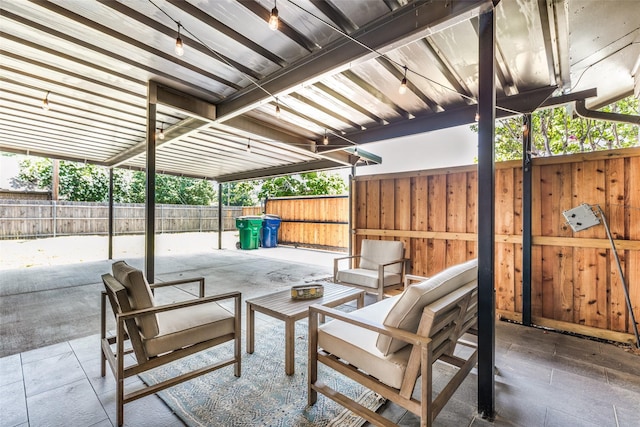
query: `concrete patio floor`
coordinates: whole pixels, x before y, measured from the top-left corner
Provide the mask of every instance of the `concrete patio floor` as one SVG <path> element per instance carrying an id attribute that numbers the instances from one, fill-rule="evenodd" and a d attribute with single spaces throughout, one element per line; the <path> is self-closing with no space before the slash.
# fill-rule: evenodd
<path id="1" fill-rule="evenodd" d="M 109 373 L 104 379 L 99 376 L 99 314 L 100 274 L 109 270 L 111 262 L 105 260 L 62 265 L 45 265 L 27 268 L 5 268 L 0 273 L 0 309 L 2 348 L 0 363 L 0 426 L 111 426 L 115 417 L 115 382 Z M 474 369 L 435 421 L 437 426 L 638 426 L 640 417 L 640 359 L 638 355 L 615 345 L 503 322 L 496 322 L 496 419 L 492 424 L 478 417 L 475 407 L 477 399 L 477 377 Z M 333 253 L 281 247 L 248 251 L 199 249 L 192 247 L 189 253 L 160 254 L 156 266 L 157 280 L 169 280 L 180 277 L 204 276 L 208 285 L 207 295 L 235 289 L 241 291 L 244 299 L 330 276 Z M 154 394 L 125 406 L 125 423 L 129 426 L 178 426 L 183 424 Z M 383 406 L 384 415 L 404 426 L 417 426 L 417 418 L 394 405 Z M 174 300 L 191 291 L 188 287 L 157 297 L 163 300 Z M 142 257 L 122 257 L 132 264 L 142 268 Z M 256 322 L 278 321 L 258 314 Z M 6 246 L 1 246 L 4 259 Z"/>

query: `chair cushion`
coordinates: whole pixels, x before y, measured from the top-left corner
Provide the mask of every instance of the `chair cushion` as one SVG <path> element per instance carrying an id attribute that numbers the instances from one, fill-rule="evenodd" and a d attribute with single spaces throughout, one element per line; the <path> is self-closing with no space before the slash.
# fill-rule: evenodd
<path id="1" fill-rule="evenodd" d="M 149 357 L 155 356 L 232 333 L 235 329 L 235 322 L 234 315 L 216 302 L 212 302 L 159 313 L 157 315 L 159 334 L 152 338 L 144 341 L 145 348 Z"/>
<path id="2" fill-rule="evenodd" d="M 375 240 L 363 239 L 361 249 L 361 255 L 359 267 L 363 269 L 373 270 L 378 271 L 379 265 L 402 259 L 404 255 L 404 245 L 402 241 Z M 385 267 L 385 272 L 387 271 L 392 273 L 401 274 L 402 270 L 402 263 L 398 263 Z"/>
<path id="3" fill-rule="evenodd" d="M 389 355 L 384 355 L 375 346 L 377 336 L 376 332 L 357 327 L 338 320 L 333 320 L 319 327 L 318 334 L 318 344 L 324 350 L 341 358 L 390 386 L 396 388 L 400 388 L 406 369 L 411 350 L 411 346 Z M 355 316 L 380 323 L 390 307 L 394 304 L 398 296 L 382 300 L 352 313 Z"/>
<path id="4" fill-rule="evenodd" d="M 452 266 L 444 270 L 424 281 L 409 287 L 403 291 L 390 309 L 382 324 L 386 326 L 399 328 L 411 332 L 416 333 L 425 306 L 466 284 L 477 280 L 477 259 L 473 259 L 464 263 Z M 385 355 L 394 353 L 408 344 L 404 341 L 393 339 L 381 333 L 377 339 L 377 348 Z"/>
<path id="5" fill-rule="evenodd" d="M 117 261 L 112 266 L 113 277 L 126 288 L 131 308 L 135 310 L 150 308 L 154 306 L 154 301 L 150 287 L 143 274 L 140 270 L 130 266 L 125 261 Z M 145 338 L 155 337 L 158 333 L 158 327 L 155 313 L 135 319 L 142 334 Z"/>
<path id="6" fill-rule="evenodd" d="M 369 270 L 361 268 L 357 268 L 355 269 L 351 269 L 338 271 L 336 275 L 337 281 L 360 286 L 376 289 L 378 288 L 378 270 Z M 389 286 L 399 284 L 401 283 L 401 278 L 400 274 L 393 273 L 385 271 L 384 278 L 384 286 Z"/>

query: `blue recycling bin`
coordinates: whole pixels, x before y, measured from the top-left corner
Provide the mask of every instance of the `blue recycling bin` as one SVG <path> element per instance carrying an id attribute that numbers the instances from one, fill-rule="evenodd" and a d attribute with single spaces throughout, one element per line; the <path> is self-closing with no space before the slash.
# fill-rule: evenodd
<path id="1" fill-rule="evenodd" d="M 262 227 L 261 231 L 262 239 L 262 247 L 267 248 L 276 247 L 278 243 L 278 232 L 281 222 L 281 218 L 276 215 L 265 215 L 263 219 Z"/>

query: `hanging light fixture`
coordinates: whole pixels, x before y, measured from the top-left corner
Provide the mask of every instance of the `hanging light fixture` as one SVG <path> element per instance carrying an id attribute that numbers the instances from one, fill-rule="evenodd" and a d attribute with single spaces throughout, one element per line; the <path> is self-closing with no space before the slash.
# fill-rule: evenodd
<path id="1" fill-rule="evenodd" d="M 402 95 L 406 93 L 407 89 L 407 77 L 406 79 L 407 72 L 407 68 L 408 67 L 404 66 L 404 76 L 399 87 L 398 92 Z"/>
<path id="2" fill-rule="evenodd" d="M 477 108 L 474 119 L 476 123 L 477 122 L 478 122 L 480 117 L 479 112 L 479 111 Z"/>
<path id="3" fill-rule="evenodd" d="M 251 141 L 249 137 L 248 139 L 246 149 L 246 151 L 247 153 L 251 153 L 251 147 L 250 143 Z"/>
<path id="4" fill-rule="evenodd" d="M 323 144 L 328 146 L 329 142 L 327 134 L 327 130 L 325 129 L 324 137 L 323 140 Z"/>
<path id="5" fill-rule="evenodd" d="M 166 137 L 165 136 L 163 129 L 163 125 L 164 126 L 163 122 L 161 122 L 161 126 L 158 133 L 158 138 L 162 140 Z"/>
<path id="6" fill-rule="evenodd" d="M 277 119 L 280 119 L 281 117 L 281 110 L 280 110 L 278 98 L 276 98 L 276 103 L 275 114 Z"/>
<path id="7" fill-rule="evenodd" d="M 274 6 L 271 12 L 269 20 L 269 27 L 272 31 L 276 31 L 278 29 L 279 21 L 278 13 L 277 4 L 276 0 L 274 0 Z"/>
<path id="8" fill-rule="evenodd" d="M 49 111 L 50 107 L 48 97 L 50 93 L 48 90 L 42 102 L 42 109 L 46 111 Z"/>
<path id="9" fill-rule="evenodd" d="M 184 52 L 184 45 L 182 40 L 180 36 L 181 25 L 182 24 L 178 23 L 178 35 L 176 39 L 175 46 L 175 51 L 176 55 L 181 56 L 183 56 Z"/>

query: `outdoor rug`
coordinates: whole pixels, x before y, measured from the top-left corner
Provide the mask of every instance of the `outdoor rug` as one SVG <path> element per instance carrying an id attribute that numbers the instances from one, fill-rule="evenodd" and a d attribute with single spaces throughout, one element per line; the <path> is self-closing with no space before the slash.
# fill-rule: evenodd
<path id="1" fill-rule="evenodd" d="M 253 354 L 246 354 L 243 339 L 242 372 L 240 379 L 233 376 L 233 366 L 226 367 L 157 393 L 169 407 L 189 426 L 238 426 L 291 427 L 319 426 L 328 427 L 361 426 L 365 421 L 321 394 L 314 406 L 307 407 L 307 321 L 303 320 L 296 323 L 295 362 L 295 375 L 287 376 L 284 372 L 284 322 L 256 318 L 255 350 Z M 183 372 L 186 367 L 193 368 L 205 365 L 207 359 L 232 354 L 232 345 L 223 345 L 140 375 L 148 385 Z M 350 397 L 360 400 L 361 404 L 375 410 L 385 403 L 383 399 L 356 383 L 319 364 L 319 378 L 331 387 Z"/>

